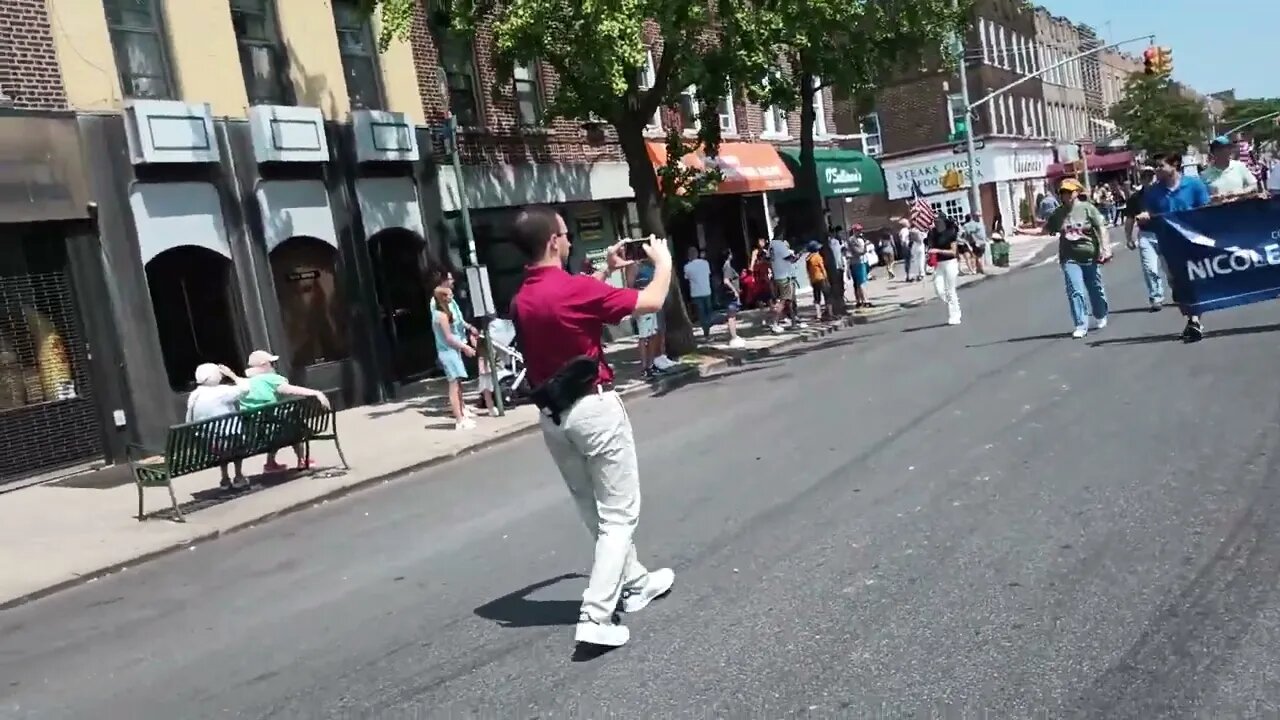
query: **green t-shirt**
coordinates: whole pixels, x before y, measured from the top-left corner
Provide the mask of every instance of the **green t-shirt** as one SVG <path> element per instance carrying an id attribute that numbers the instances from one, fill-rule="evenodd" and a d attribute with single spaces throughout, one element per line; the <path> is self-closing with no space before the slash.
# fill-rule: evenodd
<path id="1" fill-rule="evenodd" d="M 240 407 L 242 411 L 250 411 L 276 403 L 279 399 L 277 392 L 278 387 L 288 382 L 284 376 L 274 372 L 248 377 L 249 391 L 240 399 Z"/>
<path id="2" fill-rule="evenodd" d="M 1077 199 L 1070 208 L 1061 205 L 1051 214 L 1046 223 L 1046 230 L 1059 234 L 1059 261 L 1071 261 L 1089 263 L 1097 261 L 1101 250 L 1101 239 L 1106 230 L 1106 223 L 1099 210 L 1092 203 Z"/>

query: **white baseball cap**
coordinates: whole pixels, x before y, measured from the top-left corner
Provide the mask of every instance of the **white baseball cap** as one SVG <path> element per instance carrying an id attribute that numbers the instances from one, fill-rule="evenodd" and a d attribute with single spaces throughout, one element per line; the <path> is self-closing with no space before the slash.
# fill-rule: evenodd
<path id="1" fill-rule="evenodd" d="M 270 353 L 264 350 L 254 350 L 249 354 L 246 367 L 260 367 L 279 361 L 279 356 Z"/>
<path id="2" fill-rule="evenodd" d="M 197 366 L 194 373 L 195 380 L 198 385 L 216 385 L 221 383 L 222 379 L 222 373 L 216 364 L 210 363 L 204 363 Z"/>

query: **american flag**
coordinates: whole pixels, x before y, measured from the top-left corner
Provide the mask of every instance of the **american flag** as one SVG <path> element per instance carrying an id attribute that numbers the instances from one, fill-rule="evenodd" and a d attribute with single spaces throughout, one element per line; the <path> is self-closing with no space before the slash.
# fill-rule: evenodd
<path id="1" fill-rule="evenodd" d="M 925 198 L 917 181 L 913 181 L 912 188 L 913 199 L 909 214 L 909 220 L 912 227 L 926 233 L 933 229 L 935 222 L 936 214 Z"/>

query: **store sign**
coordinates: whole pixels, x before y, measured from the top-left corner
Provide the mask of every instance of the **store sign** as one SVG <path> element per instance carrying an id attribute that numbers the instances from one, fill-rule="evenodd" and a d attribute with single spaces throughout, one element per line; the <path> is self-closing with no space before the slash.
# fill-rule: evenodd
<path id="1" fill-rule="evenodd" d="M 913 184 L 918 183 L 923 193 L 927 195 L 959 188 L 947 188 L 946 184 L 952 184 L 956 173 L 960 173 L 962 186 L 967 186 L 969 177 L 967 159 L 957 158 L 950 153 L 946 156 L 895 167 L 886 162 L 885 172 L 888 183 L 888 199 L 899 199 L 911 197 L 913 190 Z M 980 155 L 975 158 L 975 166 L 978 184 L 987 182 L 983 157 Z"/>
<path id="2" fill-rule="evenodd" d="M 600 215 L 586 215 L 577 218 L 578 235 L 578 239 L 584 243 L 593 245 L 604 241 L 604 218 Z"/>
<path id="3" fill-rule="evenodd" d="M 22 116 L 0 117 L 0 222 L 8 223 L 83 218 L 88 217 L 88 195 L 78 130 L 75 120 L 70 118 L 38 118 Z"/>
<path id="4" fill-rule="evenodd" d="M 863 182 L 863 174 L 856 168 L 829 167 L 825 169 L 825 181 L 833 190 L 835 195 L 854 194 L 860 192 Z"/>
<path id="5" fill-rule="evenodd" d="M 958 190 L 969 185 L 969 178 L 967 158 L 949 152 L 945 155 L 934 154 L 913 162 L 910 158 L 901 163 L 885 162 L 889 199 L 902 199 L 911 197 L 913 183 L 918 183 L 923 193 L 929 194 Z M 975 154 L 975 168 L 978 184 L 1044 178 L 1053 160 L 1052 150 L 1047 147 L 1018 148 L 996 145 L 989 145 Z"/>

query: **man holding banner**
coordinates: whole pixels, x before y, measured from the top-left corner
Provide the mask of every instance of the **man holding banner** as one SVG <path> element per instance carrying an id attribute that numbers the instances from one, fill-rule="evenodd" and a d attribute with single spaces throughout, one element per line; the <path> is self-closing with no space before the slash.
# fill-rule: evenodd
<path id="1" fill-rule="evenodd" d="M 1210 204 L 1211 200 L 1209 189 L 1199 178 L 1186 176 L 1181 172 L 1181 154 L 1171 153 L 1160 158 L 1157 168 L 1158 181 L 1143 192 L 1144 209 L 1136 218 L 1140 227 L 1146 227 L 1153 217 L 1193 210 Z M 1181 338 L 1188 342 L 1199 341 L 1204 336 L 1199 311 L 1187 296 L 1186 275 L 1185 267 L 1176 268 L 1178 252 L 1187 241 L 1181 234 L 1168 232 L 1170 226 L 1164 223 L 1152 223 L 1151 228 L 1159 238 L 1160 252 L 1165 257 L 1169 272 L 1174 302 L 1179 305 L 1187 319 Z M 1170 239 L 1170 244 L 1179 246 L 1172 249 L 1166 245 L 1165 239 Z"/>
<path id="2" fill-rule="evenodd" d="M 1137 216 L 1144 211 L 1143 199 L 1146 189 L 1155 182 L 1155 168 L 1145 165 L 1140 171 L 1141 185 L 1128 197 L 1124 210 L 1124 229 L 1127 248 L 1138 251 L 1143 277 L 1148 293 L 1149 308 L 1151 312 L 1157 312 L 1163 307 L 1165 292 L 1165 285 L 1160 265 L 1158 240 L 1154 234 L 1145 228 L 1135 230 Z"/>
<path id="3" fill-rule="evenodd" d="M 1212 200 L 1215 204 L 1253 197 L 1259 194 L 1260 190 L 1257 179 L 1245 163 L 1232 157 L 1236 146 L 1225 136 L 1220 136 L 1213 139 L 1210 143 L 1212 162 L 1200 175 L 1209 188 Z"/>

